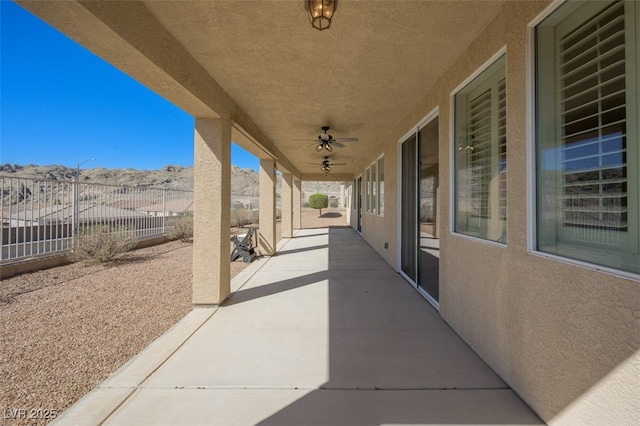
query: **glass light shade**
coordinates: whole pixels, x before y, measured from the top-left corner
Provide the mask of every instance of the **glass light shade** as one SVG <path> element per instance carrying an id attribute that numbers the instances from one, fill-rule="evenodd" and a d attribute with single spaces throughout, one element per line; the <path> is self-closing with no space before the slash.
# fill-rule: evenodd
<path id="1" fill-rule="evenodd" d="M 337 0 L 308 0 L 309 19 L 313 27 L 321 31 L 330 27 L 333 15 L 337 6 Z"/>

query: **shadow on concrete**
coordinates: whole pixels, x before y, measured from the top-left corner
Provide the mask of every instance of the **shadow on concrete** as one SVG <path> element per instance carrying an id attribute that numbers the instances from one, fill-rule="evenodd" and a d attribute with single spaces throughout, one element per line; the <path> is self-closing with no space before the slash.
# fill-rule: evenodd
<path id="1" fill-rule="evenodd" d="M 318 245 L 320 246 L 315 246 L 302 248 L 287 250 L 283 250 L 279 251 L 274 255 L 278 256 L 309 251 L 313 251 L 318 250 L 325 249 L 329 247 L 328 245 Z"/>
<path id="2" fill-rule="evenodd" d="M 379 256 L 351 229 L 329 229 L 329 260 L 327 270 L 237 293 L 240 301 L 288 290 L 324 279 L 328 279 L 329 349 L 328 381 L 258 424 L 264 425 L 451 424 L 539 425 L 544 424 L 492 370 L 444 323 L 439 314 L 390 268 L 368 269 L 366 259 L 373 260 Z M 345 261 L 352 263 L 350 268 L 345 268 Z"/>
<path id="3" fill-rule="evenodd" d="M 321 236 L 325 235 L 325 233 L 318 233 L 316 234 L 298 235 L 294 235 L 293 237 L 294 239 L 305 238 Z M 304 229 L 324 229 L 327 227 L 319 227 L 317 228 L 301 228 Z"/>
<path id="4" fill-rule="evenodd" d="M 343 216 L 341 213 L 337 212 L 329 212 L 325 213 L 318 217 L 323 218 L 338 218 Z"/>
<path id="5" fill-rule="evenodd" d="M 353 229 L 351 226 L 347 225 L 323 225 L 321 226 L 306 226 L 301 229 Z M 323 234 L 314 234 L 314 236 L 321 235 L 325 235 Z M 307 235 L 303 236 L 301 237 L 307 237 L 305 236 Z M 297 238 L 299 237 L 295 237 L 293 238 Z"/>
<path id="6" fill-rule="evenodd" d="M 328 271 L 321 271 L 293 278 L 251 288 L 238 290 L 221 305 L 224 306 L 230 306 L 260 298 L 292 290 L 324 280 L 328 278 Z"/>

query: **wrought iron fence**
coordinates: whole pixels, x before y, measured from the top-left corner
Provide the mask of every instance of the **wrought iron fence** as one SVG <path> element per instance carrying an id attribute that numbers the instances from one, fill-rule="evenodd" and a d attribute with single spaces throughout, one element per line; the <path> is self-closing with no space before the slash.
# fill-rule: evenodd
<path id="1" fill-rule="evenodd" d="M 193 214 L 193 192 L 145 187 L 120 186 L 39 179 L 19 178 L 0 176 L 0 209 L 2 216 L 2 226 L 0 232 L 2 247 L 0 262 L 4 264 L 32 258 L 68 252 L 73 247 L 74 237 L 84 230 L 96 226 L 105 227 L 113 232 L 134 231 L 138 240 L 165 235 L 170 232 L 176 222 L 182 217 Z"/>

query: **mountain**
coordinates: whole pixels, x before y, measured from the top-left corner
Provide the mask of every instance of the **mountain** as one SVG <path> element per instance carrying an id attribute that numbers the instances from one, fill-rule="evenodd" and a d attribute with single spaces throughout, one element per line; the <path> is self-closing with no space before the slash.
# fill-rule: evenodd
<path id="1" fill-rule="evenodd" d="M 80 169 L 80 183 L 96 183 L 122 186 L 145 187 L 179 190 L 193 190 L 194 168 L 190 167 L 168 165 L 159 170 L 113 169 L 100 168 Z M 58 181 L 72 181 L 76 175 L 77 169 L 59 165 L 40 166 L 36 165 L 17 165 L 5 164 L 0 166 L 0 176 Z M 250 168 L 242 168 L 232 165 L 231 191 L 233 195 L 257 196 L 259 189 L 259 174 Z M 302 189 L 307 199 L 310 194 L 318 192 L 337 196 L 339 192 L 339 182 L 303 182 Z M 281 180 L 279 175 L 276 188 L 279 194 L 281 186 Z"/>

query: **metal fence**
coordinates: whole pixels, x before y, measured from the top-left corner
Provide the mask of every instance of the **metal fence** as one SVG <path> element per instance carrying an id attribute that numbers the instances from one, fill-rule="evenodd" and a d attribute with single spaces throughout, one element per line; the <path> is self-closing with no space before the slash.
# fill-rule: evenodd
<path id="1" fill-rule="evenodd" d="M 6 264 L 31 258 L 64 253 L 72 249 L 75 236 L 92 227 L 100 226 L 112 232 L 133 231 L 139 240 L 167 234 L 181 217 L 193 214 L 193 192 L 142 187 L 132 187 L 50 180 L 6 177 L 0 175 L 0 209 L 2 217 L 1 239 L 2 243 L 1 264 Z"/>

